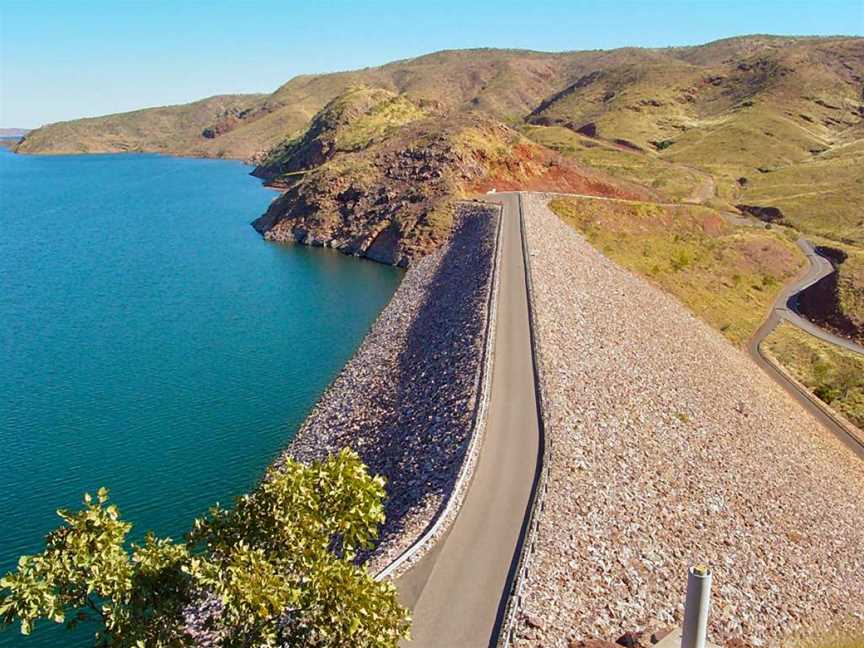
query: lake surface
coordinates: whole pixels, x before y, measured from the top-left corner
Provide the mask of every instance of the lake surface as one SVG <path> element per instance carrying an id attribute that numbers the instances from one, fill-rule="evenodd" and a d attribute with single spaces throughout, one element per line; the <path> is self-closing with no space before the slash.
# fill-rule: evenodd
<path id="1" fill-rule="evenodd" d="M 335 252 L 267 243 L 249 225 L 276 195 L 247 174 L 250 169 L 239 162 L 183 159 L 141 154 L 44 157 L 18 156 L 0 149 L 0 574 L 13 569 L 20 554 L 40 551 L 44 534 L 59 524 L 56 507 L 78 507 L 83 493 L 106 486 L 138 539 L 147 529 L 177 538 L 216 500 L 225 503 L 254 486 L 271 460 L 286 445 L 319 395 L 349 358 L 397 286 L 402 273 L 392 268 L 346 257 Z M 44 622 L 28 640 L 11 629 L 0 634 L 0 646 L 87 646 L 91 640 L 84 628 L 70 633 Z"/>

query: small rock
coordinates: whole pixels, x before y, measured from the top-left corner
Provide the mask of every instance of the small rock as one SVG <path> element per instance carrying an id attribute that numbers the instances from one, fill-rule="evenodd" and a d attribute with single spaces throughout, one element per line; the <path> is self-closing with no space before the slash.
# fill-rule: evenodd
<path id="1" fill-rule="evenodd" d="M 531 614 L 526 614 L 525 620 L 527 625 L 530 627 L 538 629 L 542 629 L 546 626 L 544 622 L 541 618 Z"/>
<path id="2" fill-rule="evenodd" d="M 753 648 L 752 644 L 749 643 L 740 638 L 732 638 L 725 643 L 725 648 Z"/>
<path id="3" fill-rule="evenodd" d="M 644 648 L 645 644 L 642 643 L 643 632 L 627 632 L 616 640 L 616 644 L 630 648 Z"/>
<path id="4" fill-rule="evenodd" d="M 618 648 L 618 644 L 617 644 L 602 640 L 590 639 L 585 640 L 571 640 L 568 644 L 568 648 Z"/>
<path id="5" fill-rule="evenodd" d="M 657 630 L 653 632 L 650 638 L 651 643 L 655 644 L 660 642 L 666 637 L 673 632 L 673 627 L 666 627 Z"/>

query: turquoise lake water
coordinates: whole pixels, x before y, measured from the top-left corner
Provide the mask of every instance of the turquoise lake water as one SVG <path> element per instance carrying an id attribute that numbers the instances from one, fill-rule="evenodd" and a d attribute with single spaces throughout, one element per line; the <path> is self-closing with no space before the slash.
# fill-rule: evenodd
<path id="1" fill-rule="evenodd" d="M 240 162 L 184 159 L 139 154 L 47 157 L 17 156 L 0 149 L 0 574 L 13 569 L 20 554 L 40 551 L 44 534 L 57 525 L 56 507 L 78 507 L 83 493 L 106 485 L 124 517 L 134 523 L 133 538 L 140 538 L 147 529 L 178 538 L 216 500 L 225 503 L 254 486 L 268 464 L 288 442 L 317 398 L 351 355 L 399 283 L 399 270 L 322 250 L 265 243 L 248 223 L 265 210 L 275 194 L 261 186 Z M 70 632 L 44 622 L 28 640 L 11 629 L 0 633 L 0 646 L 80 646 L 91 642 L 85 629 Z"/>

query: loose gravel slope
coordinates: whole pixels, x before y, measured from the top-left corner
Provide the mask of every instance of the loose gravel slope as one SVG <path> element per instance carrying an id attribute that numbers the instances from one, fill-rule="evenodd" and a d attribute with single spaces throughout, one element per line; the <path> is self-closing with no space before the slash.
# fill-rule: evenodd
<path id="1" fill-rule="evenodd" d="M 423 532 L 446 503 L 455 484 L 470 443 L 478 397 L 493 269 L 498 209 L 465 203 L 456 211 L 453 234 L 444 245 L 412 266 L 356 353 L 320 399 L 286 451 L 286 455 L 308 462 L 349 447 L 358 452 L 373 474 L 383 475 L 387 481 L 386 520 L 379 545 L 368 559 L 373 573 L 388 564 Z"/>
<path id="2" fill-rule="evenodd" d="M 722 336 L 691 315 L 679 302 L 607 260 L 547 209 L 542 195 L 525 195 L 525 221 L 534 286 L 533 301 L 540 347 L 540 371 L 545 400 L 546 435 L 550 444 L 548 485 L 516 632 L 519 646 L 566 646 L 572 638 L 614 639 L 627 630 L 653 629 L 680 623 L 687 565 L 704 559 L 714 568 L 715 595 L 709 637 L 718 644 L 740 636 L 754 645 L 780 646 L 791 635 L 838 623 L 864 629 L 864 465 Z"/>

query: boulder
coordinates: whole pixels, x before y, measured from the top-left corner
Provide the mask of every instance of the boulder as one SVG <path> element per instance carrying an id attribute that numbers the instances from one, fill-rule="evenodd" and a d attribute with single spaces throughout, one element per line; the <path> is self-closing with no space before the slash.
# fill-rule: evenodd
<path id="1" fill-rule="evenodd" d="M 740 638 L 731 638 L 724 644 L 724 648 L 753 648 L 752 644 Z"/>
<path id="2" fill-rule="evenodd" d="M 753 205 L 739 204 L 735 207 L 743 212 L 747 213 L 754 216 L 767 223 L 782 221 L 784 217 L 783 214 L 779 208 L 771 206 L 761 206 Z"/>
<path id="3" fill-rule="evenodd" d="M 596 124 L 592 122 L 589 122 L 575 129 L 575 133 L 576 132 L 585 136 L 590 137 L 597 137 L 598 131 Z"/>
<path id="4" fill-rule="evenodd" d="M 616 640 L 616 644 L 623 646 L 626 648 L 646 648 L 646 644 L 643 641 L 643 632 L 633 632 L 631 631 L 624 634 Z"/>

